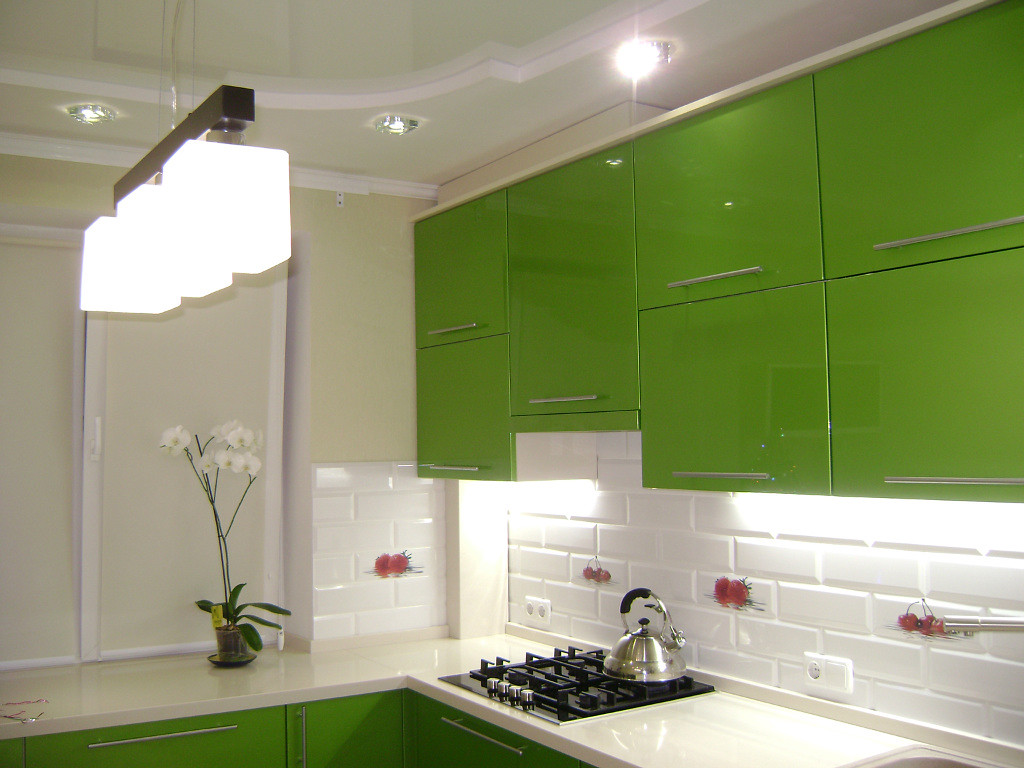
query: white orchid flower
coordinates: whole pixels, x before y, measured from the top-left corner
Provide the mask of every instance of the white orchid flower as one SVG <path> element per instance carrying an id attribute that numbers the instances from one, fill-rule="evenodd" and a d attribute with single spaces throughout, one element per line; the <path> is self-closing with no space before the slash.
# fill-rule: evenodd
<path id="1" fill-rule="evenodd" d="M 229 434 L 243 426 L 239 420 L 235 419 L 213 428 L 210 433 L 213 438 L 218 442 L 226 441 Z"/>
<path id="2" fill-rule="evenodd" d="M 231 468 L 239 467 L 234 471 L 243 472 L 248 474 L 254 476 L 258 473 L 262 465 L 260 460 L 251 453 L 247 452 L 236 455 L 236 459 Z"/>
<path id="3" fill-rule="evenodd" d="M 211 451 L 206 451 L 200 459 L 199 463 L 201 471 L 208 474 L 214 472 L 218 467 L 213 454 Z"/>
<path id="4" fill-rule="evenodd" d="M 175 456 L 181 455 L 191 442 L 191 434 L 180 425 L 175 427 L 169 428 L 164 431 L 161 436 L 161 447 L 165 453 Z"/>
<path id="5" fill-rule="evenodd" d="M 235 461 L 236 455 L 228 449 L 221 449 L 216 452 L 214 456 L 214 461 L 217 466 L 222 469 L 233 469 L 233 465 Z"/>
<path id="6" fill-rule="evenodd" d="M 225 433 L 225 438 L 231 448 L 235 449 L 246 448 L 251 448 L 255 440 L 255 433 L 250 429 L 240 426 L 228 433 Z"/>

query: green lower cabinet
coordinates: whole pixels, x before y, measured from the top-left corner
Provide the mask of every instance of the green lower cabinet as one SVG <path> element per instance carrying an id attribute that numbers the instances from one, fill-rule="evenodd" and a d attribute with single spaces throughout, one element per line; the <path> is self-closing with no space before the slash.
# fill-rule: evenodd
<path id="1" fill-rule="evenodd" d="M 820 282 L 648 310 L 640 312 L 641 349 L 643 486 L 648 487 L 719 491 L 743 491 L 824 494 L 829 493 L 829 456 L 824 289 Z"/>
<path id="2" fill-rule="evenodd" d="M 425 348 L 417 351 L 417 433 L 419 476 L 479 480 L 511 480 L 514 476 L 514 456 L 509 413 L 509 358 L 508 335 L 502 335 Z"/>
<path id="3" fill-rule="evenodd" d="M 830 392 L 834 494 L 846 496 L 1005 501 L 1024 502 L 1024 336 L 1024 307 L 1020 290 L 1024 283 L 1024 248 L 828 282 Z"/>
<path id="4" fill-rule="evenodd" d="M 26 767 L 31 768 L 87 768 L 91 766 L 110 768 L 145 766 L 149 768 L 221 768 L 226 764 L 256 766 L 284 766 L 285 760 L 284 706 L 98 729 L 28 737 L 26 741 Z"/>
<path id="5" fill-rule="evenodd" d="M 287 706 L 287 744 L 289 768 L 340 768 L 344 766 L 354 768 L 375 765 L 403 768 L 403 712 L 402 691 L 399 690 L 296 704 Z"/>
<path id="6" fill-rule="evenodd" d="M 0 768 L 24 768 L 25 751 L 25 740 L 22 738 L 10 739 L 0 740 Z"/>
<path id="7" fill-rule="evenodd" d="M 580 768 L 578 760 L 493 725 L 429 698 L 412 692 L 407 692 L 406 705 L 406 736 L 409 747 L 405 768 L 466 768 L 484 766 L 490 768 Z"/>

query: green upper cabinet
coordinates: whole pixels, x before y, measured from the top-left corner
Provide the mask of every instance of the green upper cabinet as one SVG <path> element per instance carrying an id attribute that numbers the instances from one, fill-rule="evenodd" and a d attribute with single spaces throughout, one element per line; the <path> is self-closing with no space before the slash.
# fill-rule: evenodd
<path id="1" fill-rule="evenodd" d="M 288 768 L 345 768 L 378 765 L 403 768 L 403 701 L 402 690 L 392 691 L 288 705 L 287 718 Z"/>
<path id="2" fill-rule="evenodd" d="M 509 357 L 508 334 L 426 348 L 417 351 L 417 433 L 419 476 L 479 480 L 513 480 L 514 457 L 509 412 Z"/>
<path id="3" fill-rule="evenodd" d="M 0 768 L 24 768 L 25 764 L 24 749 L 25 738 L 10 739 L 0 740 Z"/>
<path id="4" fill-rule="evenodd" d="M 829 493 L 829 454 L 824 287 L 820 282 L 642 311 L 640 315 L 642 384 L 644 395 L 642 422 L 643 484 L 647 487 L 721 491 L 747 491 L 822 494 Z"/>
<path id="5" fill-rule="evenodd" d="M 813 85 L 810 77 L 805 77 L 636 139 L 635 144 L 637 274 L 639 307 L 647 308 L 822 279 Z"/>
<path id="6" fill-rule="evenodd" d="M 834 277 L 1024 245 L 1024 88 L 1020 87 L 1024 63 L 1024 2 L 1010 0 L 827 69 L 814 76 L 818 124 L 825 275 Z"/>
<path id="7" fill-rule="evenodd" d="M 830 396 L 832 428 L 833 488 L 836 495 L 1006 501 L 1024 502 L 1024 399 L 1021 392 L 1024 379 L 1024 307 L 1019 288 L 1024 285 L 1024 248 L 832 281 L 828 283 Z"/>
<path id="8" fill-rule="evenodd" d="M 508 332 L 506 287 L 507 248 L 505 191 L 502 190 L 415 223 L 416 344 L 419 348 Z"/>
<path id="9" fill-rule="evenodd" d="M 285 707 L 271 707 L 262 709 L 201 716 L 156 722 L 28 737 L 26 741 L 26 764 L 32 768 L 102 767 L 111 768 L 146 766 L 152 768 L 178 768 L 182 766 L 218 768 L 228 761 L 236 765 L 283 766 L 285 761 Z"/>
<path id="10" fill-rule="evenodd" d="M 579 160 L 509 188 L 509 274 L 512 393 L 513 415 L 636 410 L 639 406 L 632 158 L 631 146 L 626 145 Z"/>

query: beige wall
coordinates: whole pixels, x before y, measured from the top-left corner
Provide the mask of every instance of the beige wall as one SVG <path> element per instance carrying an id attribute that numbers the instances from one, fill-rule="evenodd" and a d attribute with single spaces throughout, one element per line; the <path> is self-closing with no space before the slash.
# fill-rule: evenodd
<path id="1" fill-rule="evenodd" d="M 310 232 L 311 370 L 310 386 L 311 408 L 310 454 L 313 462 L 408 460 L 415 458 L 415 377 L 412 216 L 430 206 L 428 201 L 377 195 L 345 195 L 344 207 L 337 207 L 334 192 L 294 189 L 292 199 L 293 230 Z"/>

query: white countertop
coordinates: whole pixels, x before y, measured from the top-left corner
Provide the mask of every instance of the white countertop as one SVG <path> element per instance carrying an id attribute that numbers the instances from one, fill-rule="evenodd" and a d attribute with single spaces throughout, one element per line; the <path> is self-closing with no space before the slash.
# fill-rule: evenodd
<path id="1" fill-rule="evenodd" d="M 467 640 L 433 639 L 312 654 L 265 649 L 254 663 L 240 668 L 215 668 L 199 654 L 0 672 L 0 703 L 46 699 L 46 703 L 1 709 L 7 715 L 24 707 L 29 715 L 44 714 L 34 722 L 0 721 L 1 739 L 270 706 L 407 687 L 600 768 L 724 768 L 839 768 L 914 745 L 913 740 L 720 691 L 700 696 L 558 726 L 438 680 L 437 676 L 461 673 L 499 655 L 519 661 L 529 651 L 550 655 L 552 647 L 506 635 Z"/>

